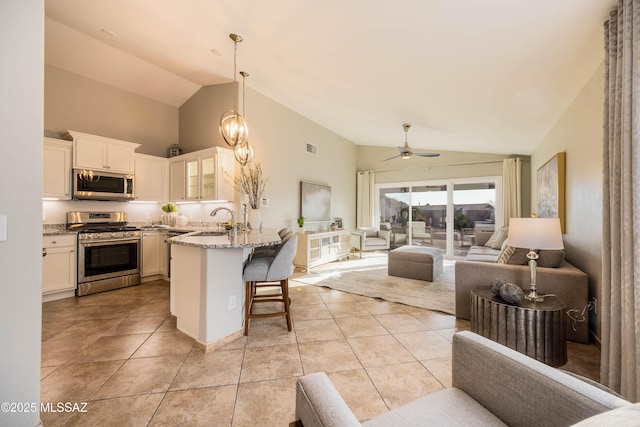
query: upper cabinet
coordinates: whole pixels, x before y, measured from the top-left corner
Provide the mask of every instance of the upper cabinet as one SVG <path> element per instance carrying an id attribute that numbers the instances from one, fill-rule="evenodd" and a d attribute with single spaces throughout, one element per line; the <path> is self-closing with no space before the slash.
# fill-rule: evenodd
<path id="1" fill-rule="evenodd" d="M 215 147 L 174 157 L 170 161 L 170 201 L 234 201 L 234 191 L 232 181 L 234 174 L 234 156 L 231 150 L 219 147 Z"/>
<path id="2" fill-rule="evenodd" d="M 136 200 L 143 201 L 154 201 L 158 202 L 168 200 L 169 196 L 169 159 L 160 157 L 136 153 L 135 156 L 135 192 Z"/>
<path id="3" fill-rule="evenodd" d="M 66 132 L 73 138 L 73 167 L 79 169 L 87 169 L 111 172 L 128 173 L 134 173 L 134 150 L 141 145 L 139 144 L 73 131 Z"/>
<path id="4" fill-rule="evenodd" d="M 43 188 L 42 197 L 71 200 L 71 181 L 72 147 L 72 143 L 68 141 L 50 138 L 45 137 L 43 145 Z"/>

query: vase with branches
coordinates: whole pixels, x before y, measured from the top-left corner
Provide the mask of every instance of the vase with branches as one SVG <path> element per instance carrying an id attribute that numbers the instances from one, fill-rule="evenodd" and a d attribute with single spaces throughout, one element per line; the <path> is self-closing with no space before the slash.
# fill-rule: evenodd
<path id="1" fill-rule="evenodd" d="M 264 178 L 262 167 L 260 163 L 249 163 L 241 169 L 240 177 L 234 177 L 234 186 L 239 193 L 247 195 L 249 205 L 252 209 L 249 214 L 249 223 L 252 229 L 261 227 L 261 215 L 259 210 L 261 198 L 266 186 L 268 178 Z"/>

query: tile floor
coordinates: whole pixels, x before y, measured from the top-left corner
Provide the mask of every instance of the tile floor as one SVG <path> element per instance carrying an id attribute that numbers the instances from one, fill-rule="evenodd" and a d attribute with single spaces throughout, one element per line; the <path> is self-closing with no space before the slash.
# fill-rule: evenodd
<path id="1" fill-rule="evenodd" d="M 295 421 L 295 384 L 297 376 L 325 370 L 358 419 L 365 420 L 451 385 L 451 338 L 456 330 L 468 328 L 468 323 L 444 314 L 327 289 L 291 282 L 292 312 L 295 330 L 288 334 L 283 318 L 252 319 L 248 335 L 214 352 L 204 353 L 194 347 L 192 340 L 176 330 L 175 318 L 169 315 L 169 288 L 167 282 L 160 281 L 104 293 L 43 303 L 41 402 L 88 402 L 84 413 L 41 413 L 44 426 L 173 426 L 177 425 L 236 426 L 288 426 Z M 599 353 L 595 347 L 570 343 L 567 369 L 597 379 Z"/>

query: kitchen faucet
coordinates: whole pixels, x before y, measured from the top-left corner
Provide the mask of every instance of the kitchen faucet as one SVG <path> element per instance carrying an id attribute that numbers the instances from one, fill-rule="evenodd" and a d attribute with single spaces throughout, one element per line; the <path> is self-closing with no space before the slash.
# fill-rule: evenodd
<path id="1" fill-rule="evenodd" d="M 231 216 L 231 218 L 232 230 L 236 231 L 235 215 L 234 211 L 231 210 L 225 207 L 219 207 L 211 211 L 210 216 L 214 217 L 220 210 L 226 210 Z"/>

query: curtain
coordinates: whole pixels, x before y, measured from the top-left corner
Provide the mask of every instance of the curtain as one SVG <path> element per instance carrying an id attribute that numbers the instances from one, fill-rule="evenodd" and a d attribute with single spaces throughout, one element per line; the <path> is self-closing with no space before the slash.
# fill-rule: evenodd
<path id="1" fill-rule="evenodd" d="M 605 23 L 605 83 L 603 161 L 603 254 L 601 310 L 602 339 L 601 382 L 634 402 L 640 399 L 640 272 L 640 153 L 637 148 L 640 138 L 640 99 L 638 91 L 640 86 L 640 4 L 630 0 L 620 0 Z"/>
<path id="2" fill-rule="evenodd" d="M 503 221 L 505 226 L 509 226 L 509 218 L 521 218 L 521 200 L 522 196 L 521 189 L 521 176 L 522 160 L 518 158 L 503 159 Z"/>
<path id="3" fill-rule="evenodd" d="M 373 171 L 367 171 L 363 172 L 357 172 L 357 185 L 356 224 L 357 227 L 372 227 L 377 226 L 373 217 L 374 213 L 374 191 L 375 175 Z"/>

